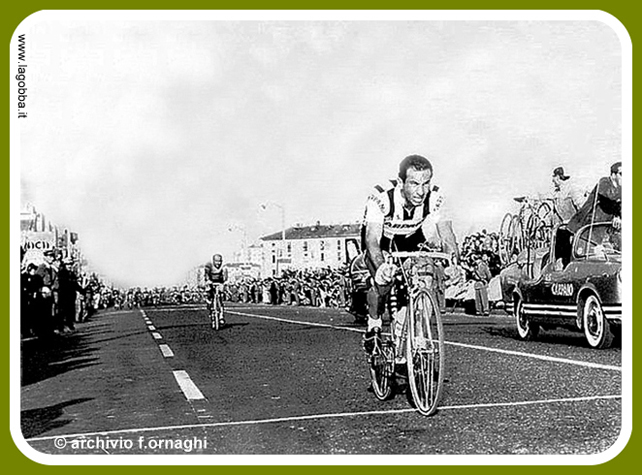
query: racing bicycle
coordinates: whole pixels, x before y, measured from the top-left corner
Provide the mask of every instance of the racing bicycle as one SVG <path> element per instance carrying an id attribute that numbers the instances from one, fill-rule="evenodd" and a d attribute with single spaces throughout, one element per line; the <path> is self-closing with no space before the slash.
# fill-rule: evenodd
<path id="1" fill-rule="evenodd" d="M 219 284 L 210 284 L 209 298 L 207 300 L 207 306 L 212 328 L 218 331 L 222 325 L 224 308 L 222 296 Z"/>
<path id="2" fill-rule="evenodd" d="M 413 402 L 418 412 L 425 416 L 432 415 L 437 409 L 443 386 L 445 360 L 443 326 L 439 306 L 432 289 L 432 276 L 422 272 L 422 265 L 417 265 L 438 258 L 448 258 L 447 254 L 433 251 L 416 251 L 414 252 L 391 252 L 390 257 L 400 270 L 400 292 L 392 294 L 389 302 L 391 314 L 396 316 L 391 322 L 391 333 L 382 335 L 381 345 L 376 345 L 368 359 L 373 392 L 378 399 L 383 401 L 392 397 L 397 377 L 403 376 L 395 371 L 397 366 L 406 366 L 408 384 Z M 397 300 L 397 308 L 390 304 L 391 300 Z"/>

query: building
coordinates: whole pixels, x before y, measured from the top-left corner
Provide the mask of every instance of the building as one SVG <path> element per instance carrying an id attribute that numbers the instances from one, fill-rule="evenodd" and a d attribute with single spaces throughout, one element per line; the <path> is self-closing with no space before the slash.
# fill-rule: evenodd
<path id="1" fill-rule="evenodd" d="M 232 283 L 239 281 L 247 278 L 256 279 L 260 278 L 261 274 L 261 266 L 258 264 L 247 262 L 242 263 L 229 263 L 224 265 L 228 272 L 228 281 Z"/>
<path id="2" fill-rule="evenodd" d="M 323 225 L 318 222 L 311 226 L 296 226 L 260 238 L 262 250 L 262 277 L 274 276 L 279 275 L 284 269 L 337 268 L 346 264 L 356 255 L 360 252 L 360 224 L 350 224 Z"/>
<path id="3" fill-rule="evenodd" d="M 32 204 L 28 203 L 22 207 L 20 216 L 21 244 L 24 254 L 23 259 L 23 263 L 33 262 L 37 264 L 43 261 L 43 252 L 53 250 L 57 251 L 62 257 L 70 258 L 75 262 L 79 263 L 83 262 L 82 253 L 77 245 L 78 237 L 77 233 L 73 232 L 66 228 L 61 228 L 56 225 L 43 214 L 38 212 Z"/>

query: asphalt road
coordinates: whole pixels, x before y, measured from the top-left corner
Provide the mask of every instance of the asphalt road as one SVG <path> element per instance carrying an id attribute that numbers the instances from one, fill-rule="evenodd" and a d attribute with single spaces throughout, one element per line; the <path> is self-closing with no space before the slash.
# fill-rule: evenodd
<path id="1" fill-rule="evenodd" d="M 403 391 L 389 401 L 379 402 L 371 392 L 361 340 L 363 330 L 348 313 L 334 309 L 256 305 L 227 307 L 227 326 L 218 332 L 211 330 L 204 307 L 166 307 L 100 312 L 71 335 L 48 343 L 34 339 L 22 343 L 21 428 L 29 447 L 46 454 L 453 454 L 595 454 L 605 451 L 619 438 L 622 422 L 621 347 L 595 351 L 587 347 L 582 335 L 563 330 L 543 333 L 537 342 L 519 342 L 512 318 L 503 313 L 481 318 L 451 312 L 445 315 L 447 381 L 437 414 L 425 418 L 414 411 Z"/>

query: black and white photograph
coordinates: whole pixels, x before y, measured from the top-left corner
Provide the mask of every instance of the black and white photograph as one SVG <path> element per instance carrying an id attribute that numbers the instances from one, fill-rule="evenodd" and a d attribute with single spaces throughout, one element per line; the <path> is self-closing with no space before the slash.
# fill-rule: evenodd
<path id="1" fill-rule="evenodd" d="M 597 464 L 613 459 L 626 447 L 632 426 L 631 318 L 632 48 L 629 33 L 615 16 L 595 11 L 40 11 L 24 19 L 11 40 L 11 433 L 18 448 L 30 459 L 47 464 L 440 464 Z"/>

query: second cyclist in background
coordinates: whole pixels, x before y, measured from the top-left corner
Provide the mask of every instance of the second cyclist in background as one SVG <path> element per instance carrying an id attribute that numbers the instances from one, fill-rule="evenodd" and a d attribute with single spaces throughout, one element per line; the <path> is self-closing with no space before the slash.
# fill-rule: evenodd
<path id="1" fill-rule="evenodd" d="M 220 295 L 220 301 L 222 301 L 223 286 L 227 280 L 228 275 L 227 270 L 223 266 L 223 257 L 219 254 L 214 254 L 211 261 L 206 264 L 204 270 L 206 284 L 208 288 L 208 298 L 213 306 L 216 298 Z M 224 315 L 223 317 L 222 315 L 219 322 L 221 326 L 225 325 Z"/>

